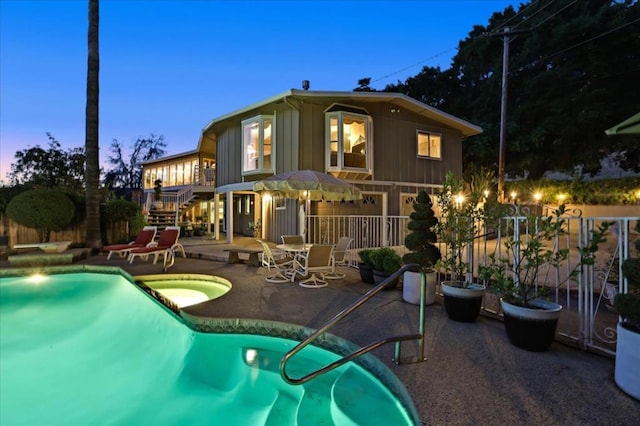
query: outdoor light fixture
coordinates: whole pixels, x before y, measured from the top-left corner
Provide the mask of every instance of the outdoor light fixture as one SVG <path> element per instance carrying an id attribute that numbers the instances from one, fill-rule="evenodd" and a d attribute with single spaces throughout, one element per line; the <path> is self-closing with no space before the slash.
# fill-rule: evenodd
<path id="1" fill-rule="evenodd" d="M 566 195 L 561 193 L 557 195 L 557 198 L 560 203 L 563 203 L 566 197 Z"/>
<path id="2" fill-rule="evenodd" d="M 458 194 L 454 197 L 454 201 L 457 208 L 460 208 L 464 201 L 465 200 L 464 195 L 460 194 Z"/>
<path id="3" fill-rule="evenodd" d="M 536 202 L 540 202 L 542 198 L 542 193 L 540 192 L 535 192 L 533 195 L 534 199 Z"/>
<path id="4" fill-rule="evenodd" d="M 490 191 L 486 189 L 486 190 L 483 191 L 484 197 L 487 198 L 488 198 L 488 197 L 490 193 Z"/>
<path id="5" fill-rule="evenodd" d="M 513 191 L 510 193 L 511 199 L 515 200 L 517 196 L 517 192 Z"/>

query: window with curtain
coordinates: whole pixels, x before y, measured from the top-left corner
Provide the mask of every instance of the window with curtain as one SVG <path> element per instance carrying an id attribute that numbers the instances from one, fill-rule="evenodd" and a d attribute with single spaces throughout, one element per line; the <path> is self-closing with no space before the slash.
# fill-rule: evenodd
<path id="1" fill-rule="evenodd" d="M 421 131 L 417 131 L 417 152 L 419 157 L 423 157 L 437 159 L 441 159 L 441 134 L 434 133 Z"/>
<path id="2" fill-rule="evenodd" d="M 274 120 L 273 116 L 257 116 L 242 122 L 242 174 L 265 173 L 273 173 L 274 157 L 275 152 L 273 148 L 275 140 L 274 124 Z"/>
<path id="3" fill-rule="evenodd" d="M 372 144 L 371 117 L 362 109 L 337 106 L 326 113 L 325 119 L 326 129 L 326 146 L 328 170 L 342 170 L 346 169 L 357 170 L 367 170 L 371 168 L 372 162 Z"/>

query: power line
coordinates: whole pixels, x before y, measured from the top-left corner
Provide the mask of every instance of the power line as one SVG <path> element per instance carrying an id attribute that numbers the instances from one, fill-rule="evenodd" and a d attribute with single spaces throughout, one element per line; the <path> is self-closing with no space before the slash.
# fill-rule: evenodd
<path id="1" fill-rule="evenodd" d="M 407 70 L 423 64 L 427 62 L 457 49 L 457 45 L 435 54 L 427 58 L 407 66 L 403 68 L 380 77 L 372 80 L 371 83 L 377 82 L 398 74 Z M 509 22 L 525 13 L 532 5 L 537 4 L 537 2 L 533 1 L 523 8 L 519 9 L 516 14 L 509 18 L 499 26 L 496 30 L 497 31 L 505 26 Z M 542 11 L 555 2 L 555 0 L 551 0 L 550 2 L 543 6 L 532 14 L 531 17 Z M 524 20 L 513 26 L 515 27 L 526 21 Z M 571 4 L 575 3 L 575 1 Z"/>
<path id="2" fill-rule="evenodd" d="M 443 51 L 423 60 L 403 68 L 399 70 L 378 78 L 372 81 L 372 82 L 376 82 L 387 78 L 402 72 L 431 60 L 443 55 L 453 50 L 455 50 L 455 48 L 450 48 L 448 49 Z"/>
<path id="3" fill-rule="evenodd" d="M 555 52 L 542 58 L 536 60 L 527 65 L 520 67 L 520 69 L 527 67 L 531 68 L 534 67 L 540 63 L 560 54 L 565 53 L 576 48 L 617 31 L 635 23 L 640 22 L 640 17 L 634 20 L 604 32 L 589 39 L 580 42 L 574 45 Z"/>

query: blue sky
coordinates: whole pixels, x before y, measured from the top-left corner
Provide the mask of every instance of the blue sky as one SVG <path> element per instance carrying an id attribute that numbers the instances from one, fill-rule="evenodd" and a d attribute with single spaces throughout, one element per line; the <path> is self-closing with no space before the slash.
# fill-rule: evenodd
<path id="1" fill-rule="evenodd" d="M 301 88 L 301 80 L 310 80 L 310 90 L 353 90 L 361 78 L 372 77 L 372 87 L 378 89 L 417 74 L 423 66 L 449 67 L 459 41 L 465 38 L 475 25 L 486 25 L 491 14 L 520 2 L 502 0 L 324 1 L 240 1 L 102 0 L 100 7 L 100 158 L 104 166 L 111 140 L 117 139 L 127 147 L 137 138 L 153 134 L 165 136 L 168 155 L 195 149 L 201 130 L 211 119 L 293 88 Z M 0 0 L 0 179 L 8 172 L 16 151 L 37 145 L 48 146 L 46 133 L 50 132 L 66 148 L 84 146 L 84 115 L 85 107 L 88 15 L 86 0 Z"/>

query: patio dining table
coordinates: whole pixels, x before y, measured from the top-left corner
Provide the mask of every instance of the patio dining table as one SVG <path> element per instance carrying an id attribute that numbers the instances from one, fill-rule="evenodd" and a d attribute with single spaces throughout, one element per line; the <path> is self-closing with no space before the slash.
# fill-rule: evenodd
<path id="1" fill-rule="evenodd" d="M 276 245 L 276 248 L 291 254 L 294 255 L 298 253 L 306 253 L 312 245 L 313 244 L 307 243 L 303 243 L 305 244 L 282 244 Z"/>
<path id="2" fill-rule="evenodd" d="M 276 248 L 285 252 L 293 258 L 295 258 L 299 254 L 306 254 L 309 250 L 312 245 L 309 243 L 297 244 L 282 244 L 276 245 Z M 291 280 L 291 282 L 294 282 L 296 274 L 295 272 L 296 268 L 296 260 L 294 260 L 285 272 L 285 276 L 289 277 Z"/>

